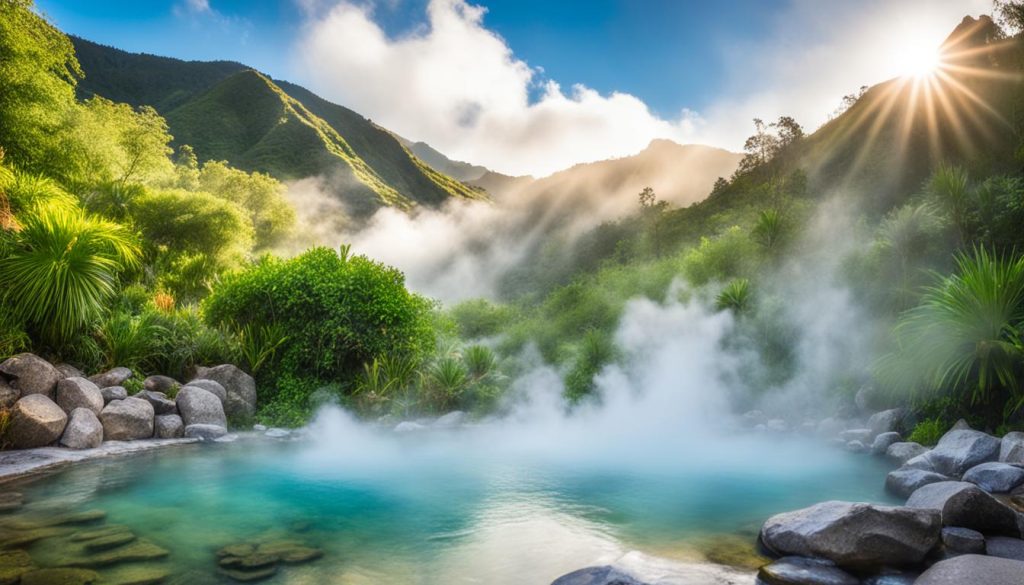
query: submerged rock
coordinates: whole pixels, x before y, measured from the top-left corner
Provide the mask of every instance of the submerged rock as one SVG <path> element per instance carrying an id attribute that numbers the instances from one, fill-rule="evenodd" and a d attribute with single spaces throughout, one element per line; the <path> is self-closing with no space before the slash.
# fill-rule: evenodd
<path id="1" fill-rule="evenodd" d="M 220 574 L 239 582 L 253 582 L 267 579 L 275 575 L 277 571 L 276 564 L 252 570 L 221 568 L 217 569 Z"/>
<path id="2" fill-rule="evenodd" d="M 67 415 L 59 406 L 42 393 L 25 395 L 16 402 L 11 410 L 11 421 L 6 435 L 7 439 L 15 449 L 22 449 L 41 447 L 52 443 L 60 438 L 67 421 Z"/>
<path id="3" fill-rule="evenodd" d="M 800 510 L 779 514 L 768 519 L 762 527 L 760 535 L 761 541 L 768 549 L 781 556 L 789 555 L 824 558 L 844 567 L 873 567 L 889 565 L 907 565 L 921 562 L 938 541 L 940 529 L 940 515 L 937 511 L 900 507 L 875 506 L 871 504 L 829 501 Z"/>
<path id="4" fill-rule="evenodd" d="M 892 494 L 905 498 L 909 497 L 912 493 L 921 487 L 928 484 L 949 481 L 950 478 L 934 472 L 910 468 L 901 468 L 888 474 L 885 481 L 885 489 Z"/>
<path id="5" fill-rule="evenodd" d="M 943 526 L 956 526 L 970 528 L 986 534 L 1002 534 L 1019 537 L 1020 533 L 1016 512 L 973 484 L 965 482 L 948 481 L 925 485 L 914 492 L 905 504 L 910 508 L 932 510 L 940 512 Z"/>
<path id="6" fill-rule="evenodd" d="M 99 417 L 104 429 L 104 440 L 135 440 L 153 437 L 155 414 L 152 405 L 147 401 L 133 396 L 122 400 L 114 400 L 106 405 Z"/>
<path id="7" fill-rule="evenodd" d="M 52 399 L 58 382 L 62 377 L 59 371 L 47 361 L 33 354 L 23 353 L 14 356 L 0 363 L 0 374 L 6 380 L 10 387 L 18 390 L 21 397 L 36 394 L 40 394 Z"/>
<path id="8" fill-rule="evenodd" d="M 60 440 L 60 444 L 71 449 L 88 449 L 97 447 L 103 442 L 104 431 L 101 422 L 92 410 L 84 408 L 76 408 L 72 412 Z"/>
<path id="9" fill-rule="evenodd" d="M 148 561 L 165 558 L 169 555 L 168 551 L 145 539 L 138 539 L 125 545 L 109 550 L 93 553 L 87 553 L 80 557 L 66 560 L 60 565 L 68 567 L 78 567 L 95 568 L 122 563 Z"/>
<path id="10" fill-rule="evenodd" d="M 936 563 L 921 575 L 914 585 L 1021 585 L 1024 574 L 1024 562 L 987 556 L 975 555 L 962 555 Z"/>
<path id="11" fill-rule="evenodd" d="M 22 507 L 23 503 L 23 494 L 19 492 L 8 491 L 0 493 L 0 513 L 16 510 Z"/>
<path id="12" fill-rule="evenodd" d="M 761 568 L 758 573 L 758 579 L 768 585 L 860 585 L 859 579 L 837 567 L 834 563 L 826 560 L 800 557 L 784 557 Z"/>
<path id="13" fill-rule="evenodd" d="M 18 583 L 24 574 L 31 571 L 35 568 L 31 558 L 28 553 L 22 550 L 13 550 L 9 551 L 0 551 L 0 584 L 5 585 L 13 585 Z"/>
<path id="14" fill-rule="evenodd" d="M 170 576 L 170 571 L 162 566 L 142 565 L 133 563 L 111 568 L 104 568 L 102 585 L 157 585 L 165 583 Z M 185 582 L 189 585 L 200 585 L 204 581 L 193 580 Z"/>
<path id="15" fill-rule="evenodd" d="M 104 399 L 99 387 L 85 378 L 71 377 L 59 381 L 56 388 L 56 402 L 63 410 L 69 414 L 76 408 L 85 408 L 97 415 L 101 412 L 104 406 Z"/>
<path id="16" fill-rule="evenodd" d="M 580 569 L 557 578 L 551 585 L 647 585 L 646 583 L 639 581 L 631 576 L 611 566 L 599 566 Z"/>
<path id="17" fill-rule="evenodd" d="M 100 582 L 101 576 L 94 571 L 80 568 L 47 568 L 28 572 L 21 576 L 21 585 L 92 585 Z"/>
<path id="18" fill-rule="evenodd" d="M 122 386 L 126 381 L 132 377 L 133 373 L 129 368 L 123 367 L 116 367 L 105 372 L 89 377 L 89 380 L 101 388 L 117 386 Z"/>
<path id="19" fill-rule="evenodd" d="M 292 433 L 289 430 L 280 428 L 270 428 L 264 432 L 265 437 L 281 439 L 290 437 Z"/>
<path id="20" fill-rule="evenodd" d="M 946 548 L 953 552 L 967 554 L 984 554 L 986 542 L 983 534 L 975 530 L 962 527 L 944 527 L 941 532 L 941 539 Z"/>
<path id="21" fill-rule="evenodd" d="M 992 461 L 980 464 L 968 470 L 963 476 L 962 481 L 973 483 L 987 492 L 994 493 L 1007 493 L 1024 483 L 1024 468 L 1019 467 L 1005 463 Z"/>

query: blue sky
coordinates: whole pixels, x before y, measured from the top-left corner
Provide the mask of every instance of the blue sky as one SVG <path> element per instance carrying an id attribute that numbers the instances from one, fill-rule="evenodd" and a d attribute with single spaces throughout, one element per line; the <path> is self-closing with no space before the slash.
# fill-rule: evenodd
<path id="1" fill-rule="evenodd" d="M 991 0 L 735 0 L 712 2 L 662 0 L 168 0 L 84 2 L 80 0 L 37 0 L 37 5 L 65 31 L 120 48 L 190 59 L 242 61 L 275 77 L 298 82 L 332 100 L 352 108 L 408 138 L 427 141 L 450 156 L 514 174 L 545 174 L 577 162 L 633 154 L 655 137 L 739 149 L 754 117 L 794 116 L 810 131 L 826 120 L 844 93 L 896 76 L 923 50 L 933 50 L 964 15 L 988 10 Z"/>

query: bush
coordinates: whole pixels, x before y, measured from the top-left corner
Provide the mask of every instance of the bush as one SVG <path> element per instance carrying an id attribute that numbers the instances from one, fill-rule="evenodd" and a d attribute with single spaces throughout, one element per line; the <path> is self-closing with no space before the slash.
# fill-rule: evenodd
<path id="1" fill-rule="evenodd" d="M 457 304 L 449 310 L 449 314 L 457 324 L 459 335 L 467 339 L 477 339 L 494 336 L 503 331 L 515 318 L 515 311 L 510 307 L 493 303 L 485 299 L 471 299 Z"/>
<path id="2" fill-rule="evenodd" d="M 936 445 L 948 428 L 948 425 L 939 418 L 920 421 L 915 427 L 908 438 L 908 441 L 915 442 L 928 446 Z"/>

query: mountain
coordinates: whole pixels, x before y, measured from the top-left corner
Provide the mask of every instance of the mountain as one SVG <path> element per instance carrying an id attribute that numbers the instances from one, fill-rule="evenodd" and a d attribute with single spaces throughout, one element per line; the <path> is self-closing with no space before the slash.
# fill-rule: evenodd
<path id="1" fill-rule="evenodd" d="M 353 111 L 323 99 L 301 86 L 273 79 L 242 64 L 231 62 L 197 62 L 126 52 L 78 38 L 72 38 L 85 77 L 77 88 L 82 98 L 97 95 L 138 106 L 151 105 L 166 118 L 175 144 L 191 144 L 200 160 L 225 160 L 244 170 L 267 172 L 284 181 L 313 177 L 321 178 L 326 189 L 344 202 L 351 215 L 364 216 L 385 205 L 407 210 L 419 205 L 438 206 L 451 199 L 486 199 L 486 193 L 435 170 L 410 152 L 393 134 Z"/>
<path id="2" fill-rule="evenodd" d="M 461 161 L 454 161 L 424 142 L 414 142 L 396 136 L 400 142 L 416 156 L 420 159 L 439 172 L 443 173 L 464 182 L 470 182 L 478 179 L 490 171 L 485 167 Z"/>

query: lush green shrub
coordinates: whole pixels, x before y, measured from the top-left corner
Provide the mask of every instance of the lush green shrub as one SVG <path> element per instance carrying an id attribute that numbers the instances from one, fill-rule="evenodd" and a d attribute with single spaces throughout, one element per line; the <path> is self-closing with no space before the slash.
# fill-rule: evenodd
<path id="1" fill-rule="evenodd" d="M 603 368 L 617 357 L 617 351 L 611 335 L 597 330 L 591 330 L 586 332 L 576 352 L 576 358 L 571 369 L 565 377 L 565 394 L 570 401 L 575 402 L 592 393 L 594 389 L 594 378 Z"/>
<path id="2" fill-rule="evenodd" d="M 498 335 L 515 319 L 515 311 L 510 306 L 493 303 L 485 299 L 471 299 L 455 305 L 449 310 L 449 314 L 456 323 L 459 335 L 467 339 L 478 339 Z"/>
<path id="3" fill-rule="evenodd" d="M 948 429 L 948 425 L 941 420 L 942 419 L 929 419 L 921 421 L 916 425 L 907 440 L 912 442 L 916 442 L 928 446 L 932 446 L 938 443 L 938 442 Z"/>
<path id="4" fill-rule="evenodd" d="M 690 250 L 686 255 L 684 260 L 683 271 L 689 282 L 694 285 L 701 286 L 713 281 L 723 282 L 748 275 L 752 270 L 752 263 L 756 261 L 757 253 L 750 238 L 748 238 L 741 228 L 734 226 L 716 238 L 702 238 L 699 246 Z"/>
<path id="5" fill-rule="evenodd" d="M 746 311 L 750 308 L 752 301 L 752 295 L 750 281 L 745 278 L 731 280 L 716 297 L 715 302 L 715 308 L 719 311 L 731 310 L 736 313 L 742 313 Z"/>

